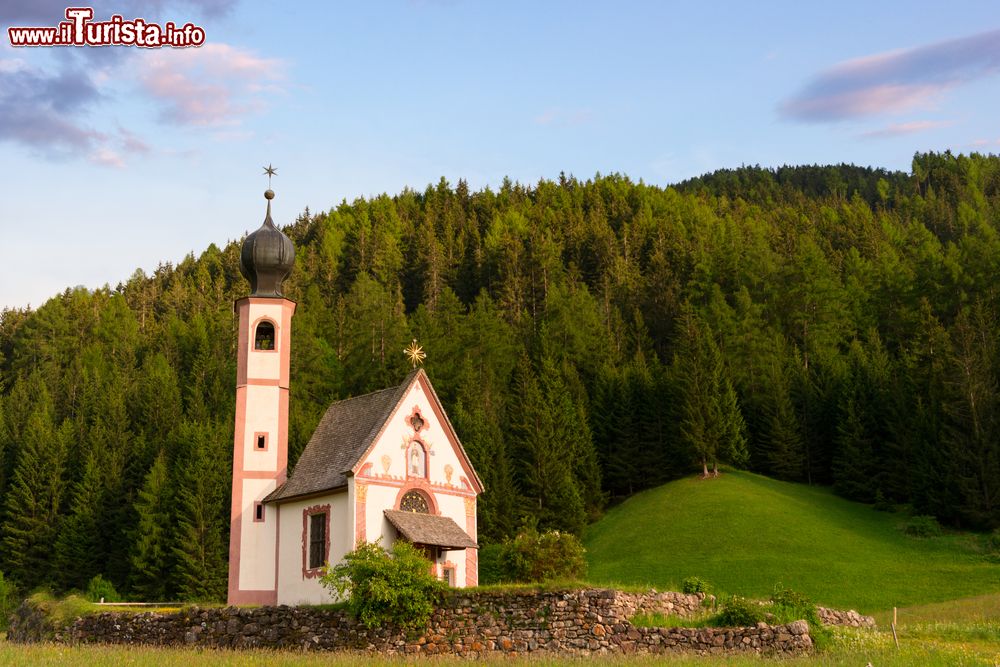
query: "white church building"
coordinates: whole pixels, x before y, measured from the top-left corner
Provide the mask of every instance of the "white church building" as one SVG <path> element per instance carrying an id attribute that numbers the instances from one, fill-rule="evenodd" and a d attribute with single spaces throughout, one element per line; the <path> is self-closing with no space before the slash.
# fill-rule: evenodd
<path id="1" fill-rule="evenodd" d="M 332 601 L 329 592 L 318 583 L 324 564 L 336 562 L 362 542 L 379 539 L 386 549 L 397 539 L 405 539 L 420 547 L 431 560 L 434 574 L 457 588 L 478 584 L 476 502 L 483 487 L 424 370 L 417 368 L 397 386 L 332 403 L 321 420 L 290 476 L 287 472 L 291 328 L 296 305 L 281 294 L 282 283 L 294 266 L 294 245 L 271 221 L 272 190 L 266 191 L 267 212 L 263 225 L 244 240 L 239 267 L 251 286 L 251 295 L 235 302 L 239 325 L 228 594 L 229 604 L 318 604 Z"/>

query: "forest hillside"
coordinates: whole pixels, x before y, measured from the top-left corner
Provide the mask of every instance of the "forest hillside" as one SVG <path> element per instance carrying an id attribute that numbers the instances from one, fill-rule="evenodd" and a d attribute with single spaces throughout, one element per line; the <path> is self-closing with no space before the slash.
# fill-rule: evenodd
<path id="1" fill-rule="evenodd" d="M 910 174 L 850 166 L 727 169 L 665 188 L 610 175 L 471 191 L 464 181 L 347 202 L 319 214 L 306 210 L 285 229 L 297 246 L 296 270 L 284 285 L 294 301 L 289 462 L 293 463 L 329 402 L 399 383 L 409 368 L 402 349 L 415 337 L 427 350 L 426 368 L 487 488 L 480 504 L 481 540 L 488 543 L 512 534 L 524 521 L 578 533 L 615 500 L 721 461 L 779 479 L 830 486 L 844 498 L 884 505 L 904 504 L 958 528 L 990 529 L 1000 524 L 1000 301 L 1000 157 L 916 154 Z M 221 599 L 225 589 L 235 381 L 235 301 L 249 291 L 238 270 L 238 239 L 100 290 L 70 289 L 34 310 L 5 310 L 0 318 L 0 557 L 5 575 L 26 590 L 44 583 L 66 591 L 102 574 L 122 590 L 147 599 Z"/>

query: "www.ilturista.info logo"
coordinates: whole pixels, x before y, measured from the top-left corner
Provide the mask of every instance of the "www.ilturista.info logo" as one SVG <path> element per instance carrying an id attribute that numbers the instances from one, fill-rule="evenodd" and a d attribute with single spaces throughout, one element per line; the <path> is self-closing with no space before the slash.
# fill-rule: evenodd
<path id="1" fill-rule="evenodd" d="M 70 7 L 65 10 L 65 20 L 54 27 L 8 27 L 8 34 L 11 45 L 15 47 L 66 46 L 135 46 L 147 48 L 171 47 L 178 48 L 201 46 L 205 41 L 206 36 L 203 28 L 189 22 L 179 27 L 173 22 L 168 22 L 163 25 L 147 22 L 141 18 L 126 20 L 120 15 L 113 15 L 108 21 L 92 21 L 94 13 L 91 7 Z"/>

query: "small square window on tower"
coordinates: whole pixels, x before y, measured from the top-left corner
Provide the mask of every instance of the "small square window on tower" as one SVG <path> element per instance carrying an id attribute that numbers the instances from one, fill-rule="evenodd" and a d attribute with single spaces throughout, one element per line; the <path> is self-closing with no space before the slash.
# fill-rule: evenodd
<path id="1" fill-rule="evenodd" d="M 266 451 L 268 448 L 268 434 L 265 432 L 256 432 L 254 436 L 254 449 L 257 451 Z"/>
<path id="2" fill-rule="evenodd" d="M 258 501 L 254 503 L 254 522 L 264 522 L 264 504 Z"/>

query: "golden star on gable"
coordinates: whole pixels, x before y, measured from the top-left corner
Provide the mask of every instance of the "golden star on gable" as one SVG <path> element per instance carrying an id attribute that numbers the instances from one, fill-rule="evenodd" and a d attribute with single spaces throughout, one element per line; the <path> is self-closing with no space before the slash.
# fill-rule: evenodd
<path id="1" fill-rule="evenodd" d="M 413 339 L 408 347 L 404 349 L 404 352 L 414 368 L 419 364 L 421 364 L 426 357 L 426 353 L 423 351 L 422 346 L 418 345 L 416 339 Z"/>

